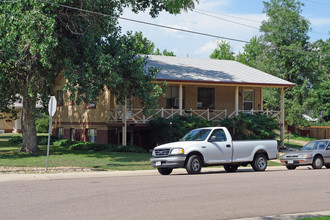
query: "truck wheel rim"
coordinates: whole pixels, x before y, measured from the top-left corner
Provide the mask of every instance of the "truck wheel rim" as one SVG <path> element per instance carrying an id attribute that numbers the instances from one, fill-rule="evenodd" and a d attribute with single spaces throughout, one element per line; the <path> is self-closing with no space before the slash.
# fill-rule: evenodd
<path id="1" fill-rule="evenodd" d="M 264 158 L 259 158 L 257 162 L 257 166 L 260 168 L 266 167 L 265 166 L 265 162 Z"/>
<path id="2" fill-rule="evenodd" d="M 192 167 L 194 171 L 195 171 L 199 170 L 200 164 L 198 160 L 196 159 L 194 159 L 192 163 Z"/>

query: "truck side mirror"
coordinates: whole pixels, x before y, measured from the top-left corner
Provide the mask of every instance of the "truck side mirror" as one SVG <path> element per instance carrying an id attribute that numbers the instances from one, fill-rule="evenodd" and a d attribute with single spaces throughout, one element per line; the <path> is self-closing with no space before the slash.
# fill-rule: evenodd
<path id="1" fill-rule="evenodd" d="M 216 141 L 217 137 L 215 136 L 211 136 L 209 140 L 209 142 L 213 142 Z"/>

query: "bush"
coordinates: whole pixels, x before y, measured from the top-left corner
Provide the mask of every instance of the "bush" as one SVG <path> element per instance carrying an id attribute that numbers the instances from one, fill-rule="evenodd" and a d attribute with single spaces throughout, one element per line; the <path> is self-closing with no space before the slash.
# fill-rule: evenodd
<path id="1" fill-rule="evenodd" d="M 37 136 L 37 144 L 40 145 L 47 145 L 48 143 L 48 136 Z M 22 138 L 21 136 L 17 136 L 12 138 L 9 140 L 9 142 L 14 144 L 18 144 L 22 143 Z M 51 135 L 50 140 L 50 144 L 53 144 L 55 140 L 56 142 L 56 137 Z"/>
<path id="2" fill-rule="evenodd" d="M 81 142 L 76 142 L 76 143 L 70 146 L 69 147 L 70 150 L 77 151 L 98 151 L 117 152 L 129 152 L 142 153 L 146 153 L 146 150 L 142 148 L 135 146 L 124 146 L 118 145 L 102 144 L 86 142 L 85 143 Z M 64 145 L 59 145 L 62 146 Z"/>
<path id="3" fill-rule="evenodd" d="M 177 141 L 181 138 L 187 133 L 191 130 L 196 128 L 213 126 L 218 122 L 204 120 L 194 116 L 188 116 L 190 117 L 182 116 L 175 116 L 170 119 L 158 118 L 151 120 L 150 123 L 151 128 L 150 131 L 150 139 L 153 145 L 156 145 L 166 143 L 173 141 Z"/>
<path id="4" fill-rule="evenodd" d="M 36 119 L 35 123 L 36 125 L 36 129 L 37 133 L 48 133 L 49 125 L 49 116 L 47 116 L 45 115 L 44 117 Z"/>
<path id="5" fill-rule="evenodd" d="M 12 138 L 8 141 L 13 144 L 18 144 L 22 143 L 22 137 L 20 136 L 16 136 Z"/>
<path id="6" fill-rule="evenodd" d="M 70 146 L 79 143 L 76 141 L 65 139 L 60 139 L 62 140 L 58 140 L 53 143 L 53 145 L 57 146 L 61 146 L 69 148 Z"/>
<path id="7" fill-rule="evenodd" d="M 263 139 L 274 139 L 277 135 L 274 130 L 279 130 L 279 126 L 277 121 L 273 117 L 265 115 L 259 114 L 254 115 L 248 114 L 241 114 L 233 119 L 227 118 L 221 121 L 220 124 L 228 129 L 232 136 L 234 140 L 240 140 Z"/>

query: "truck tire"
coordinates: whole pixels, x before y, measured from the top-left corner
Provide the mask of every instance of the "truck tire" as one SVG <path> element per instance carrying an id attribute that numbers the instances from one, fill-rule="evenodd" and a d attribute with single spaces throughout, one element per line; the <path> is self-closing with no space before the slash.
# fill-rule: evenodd
<path id="1" fill-rule="evenodd" d="M 171 174 L 171 173 L 173 169 L 171 168 L 158 168 L 158 172 L 163 175 L 167 175 Z"/>
<path id="2" fill-rule="evenodd" d="M 224 169 L 228 172 L 234 172 L 238 169 L 238 165 L 224 165 Z"/>
<path id="3" fill-rule="evenodd" d="M 296 166 L 294 165 L 288 165 L 285 167 L 289 170 L 293 170 L 296 169 Z"/>
<path id="4" fill-rule="evenodd" d="M 263 154 L 259 154 L 255 155 L 254 159 L 251 164 L 253 169 L 255 170 L 253 171 L 264 171 L 267 167 L 267 159 L 265 155 Z"/>
<path id="5" fill-rule="evenodd" d="M 199 156 L 197 155 L 191 155 L 188 159 L 188 160 L 186 164 L 186 171 L 190 174 L 196 174 L 200 173 L 202 166 L 202 162 Z"/>
<path id="6" fill-rule="evenodd" d="M 323 160 L 321 156 L 316 156 L 313 161 L 312 166 L 314 169 L 321 169 L 323 165 Z"/>

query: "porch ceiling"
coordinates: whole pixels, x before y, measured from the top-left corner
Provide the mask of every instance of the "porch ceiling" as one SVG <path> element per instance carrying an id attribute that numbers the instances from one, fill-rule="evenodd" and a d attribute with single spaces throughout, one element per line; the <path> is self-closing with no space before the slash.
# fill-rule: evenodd
<path id="1" fill-rule="evenodd" d="M 227 60 L 204 59 L 192 58 L 185 58 L 166 56 L 148 55 L 148 60 L 147 67 L 153 67 L 160 68 L 160 71 L 157 76 L 156 79 L 161 81 L 164 80 L 176 82 L 216 84 L 227 84 L 250 85 L 255 85 L 269 87 L 293 87 L 295 84 L 264 72 L 253 68 L 235 61 Z"/>

